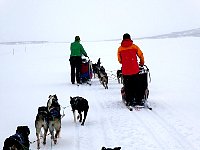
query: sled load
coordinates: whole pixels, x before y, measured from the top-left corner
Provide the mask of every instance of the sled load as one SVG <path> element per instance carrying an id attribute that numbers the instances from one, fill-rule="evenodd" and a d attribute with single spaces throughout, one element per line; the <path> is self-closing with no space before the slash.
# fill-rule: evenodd
<path id="1" fill-rule="evenodd" d="M 151 110 L 152 110 L 152 109 L 149 104 L 147 100 L 149 95 L 148 82 L 150 82 L 151 78 L 150 80 L 150 73 L 148 68 L 145 64 L 144 66 L 141 67 L 140 65 L 140 70 L 138 78 L 139 82 L 138 80 L 140 92 L 138 93 L 140 93 L 142 98 L 142 102 L 143 106 L 139 106 L 139 108 L 136 104 L 136 106 L 133 106 L 138 109 L 141 108 L 147 108 Z M 126 95 L 124 85 L 121 89 L 122 100 L 126 105 Z M 132 111 L 132 106 L 129 107 L 129 106 L 126 107 L 130 108 L 128 109 Z M 133 98 L 133 102 L 134 104 L 134 100 Z"/>
<path id="2" fill-rule="evenodd" d="M 91 85 L 92 71 L 92 65 L 91 61 L 86 59 L 82 59 L 81 69 L 81 73 L 80 77 L 81 83 L 86 83 L 90 85 Z"/>

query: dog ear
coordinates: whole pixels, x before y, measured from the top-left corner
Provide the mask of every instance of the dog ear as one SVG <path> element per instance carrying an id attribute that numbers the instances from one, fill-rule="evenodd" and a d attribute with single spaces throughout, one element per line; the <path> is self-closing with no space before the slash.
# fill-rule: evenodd
<path id="1" fill-rule="evenodd" d="M 25 126 L 27 136 L 28 135 L 30 134 L 30 130 L 28 126 Z"/>
<path id="2" fill-rule="evenodd" d="M 55 96 L 56 100 L 58 100 L 56 93 L 54 96 Z"/>
<path id="3" fill-rule="evenodd" d="M 104 148 L 103 146 L 101 150 L 106 150 L 105 146 Z"/>
<path id="4" fill-rule="evenodd" d="M 97 62 L 97 65 L 100 65 L 101 64 L 100 59 L 100 57 Z"/>
<path id="5" fill-rule="evenodd" d="M 51 95 L 50 94 L 48 98 L 51 98 L 53 96 Z"/>

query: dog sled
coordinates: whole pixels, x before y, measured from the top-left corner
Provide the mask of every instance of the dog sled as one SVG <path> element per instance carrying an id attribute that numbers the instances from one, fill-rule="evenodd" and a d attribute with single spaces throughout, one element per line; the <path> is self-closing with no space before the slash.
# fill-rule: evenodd
<path id="1" fill-rule="evenodd" d="M 148 99 L 149 94 L 148 83 L 151 81 L 150 74 L 148 67 L 145 64 L 144 66 L 140 67 L 139 78 L 138 76 L 139 82 L 138 80 L 140 87 L 141 92 L 140 90 L 140 92 L 142 96 L 142 102 L 143 106 L 134 106 L 135 109 L 139 110 L 141 108 L 147 108 L 151 110 L 152 110 L 152 109 L 147 99 Z M 121 89 L 122 100 L 126 106 L 126 95 L 124 85 Z M 131 112 L 133 107 L 133 106 L 127 106 L 127 107 Z M 133 101 L 134 103 L 134 100 Z"/>
<path id="2" fill-rule="evenodd" d="M 92 71 L 92 65 L 91 61 L 86 59 L 82 59 L 81 70 L 80 78 L 81 82 L 81 83 L 85 83 L 91 85 Z"/>

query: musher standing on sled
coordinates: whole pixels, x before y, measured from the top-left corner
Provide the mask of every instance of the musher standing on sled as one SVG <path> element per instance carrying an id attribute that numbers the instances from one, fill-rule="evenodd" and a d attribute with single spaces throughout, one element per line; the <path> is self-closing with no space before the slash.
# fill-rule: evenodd
<path id="1" fill-rule="evenodd" d="M 76 35 L 75 40 L 72 44 L 71 42 L 70 48 L 71 52 L 70 57 L 69 61 L 70 59 L 71 71 L 71 83 L 74 84 L 75 82 L 75 77 L 76 75 L 76 80 L 77 84 L 81 84 L 80 81 L 81 66 L 82 62 L 82 58 L 81 58 L 83 54 L 86 57 L 88 57 L 86 52 L 83 47 L 81 43 L 80 45 L 80 38 L 81 37 L 77 36 Z"/>
<path id="2" fill-rule="evenodd" d="M 133 43 L 129 34 L 127 33 L 123 35 L 123 39 L 121 43 L 121 45 L 118 49 L 117 55 L 119 63 L 122 64 L 122 72 L 124 80 L 124 86 L 126 97 L 126 105 L 129 106 L 137 106 L 135 105 L 143 106 L 142 102 L 143 94 L 141 94 L 141 92 L 139 82 L 139 65 L 142 66 L 144 65 L 144 57 L 142 52 L 138 46 L 134 44 Z M 140 61 L 138 65 L 137 57 L 139 57 Z"/>

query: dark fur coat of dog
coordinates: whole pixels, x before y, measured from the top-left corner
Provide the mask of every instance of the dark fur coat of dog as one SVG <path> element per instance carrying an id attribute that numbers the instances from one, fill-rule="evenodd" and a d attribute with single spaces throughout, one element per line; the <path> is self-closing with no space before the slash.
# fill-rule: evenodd
<path id="1" fill-rule="evenodd" d="M 97 62 L 97 63 L 92 64 L 92 67 L 94 79 L 96 76 L 97 74 L 98 76 L 99 69 L 101 64 L 100 59 L 100 57 Z"/>
<path id="2" fill-rule="evenodd" d="M 104 67 L 102 66 L 101 65 L 100 57 L 97 62 L 98 63 L 93 64 L 92 67 L 93 65 L 93 70 L 94 76 L 95 78 L 95 74 L 97 74 L 100 82 L 104 87 L 106 89 L 108 89 L 108 77 Z"/>
<path id="3" fill-rule="evenodd" d="M 48 95 L 50 96 L 47 98 L 49 98 L 47 102 L 47 106 L 49 112 L 51 108 L 52 107 L 58 107 L 59 109 L 60 106 L 58 102 L 58 99 L 56 94 L 52 95 Z"/>
<path id="4" fill-rule="evenodd" d="M 117 76 L 118 83 L 122 83 L 123 85 L 123 79 L 122 70 L 117 70 L 117 74 L 116 72 Z"/>
<path id="5" fill-rule="evenodd" d="M 121 150 L 121 147 L 109 148 L 102 147 L 102 149 L 100 150 Z"/>
<path id="6" fill-rule="evenodd" d="M 24 150 L 29 149 L 30 146 L 29 141 L 29 137 L 30 131 L 28 127 L 29 126 L 18 126 L 15 134 L 6 139 L 4 142 L 3 150 Z"/>
<path id="7" fill-rule="evenodd" d="M 81 97 L 77 96 L 78 97 L 70 97 L 70 102 L 74 117 L 74 122 L 76 122 L 76 119 L 75 110 L 77 110 L 79 114 L 78 119 L 79 117 L 79 122 L 82 122 L 81 125 L 84 125 L 87 115 L 89 108 L 88 101 L 85 99 Z M 84 117 L 82 120 L 82 112 L 84 112 Z"/>

